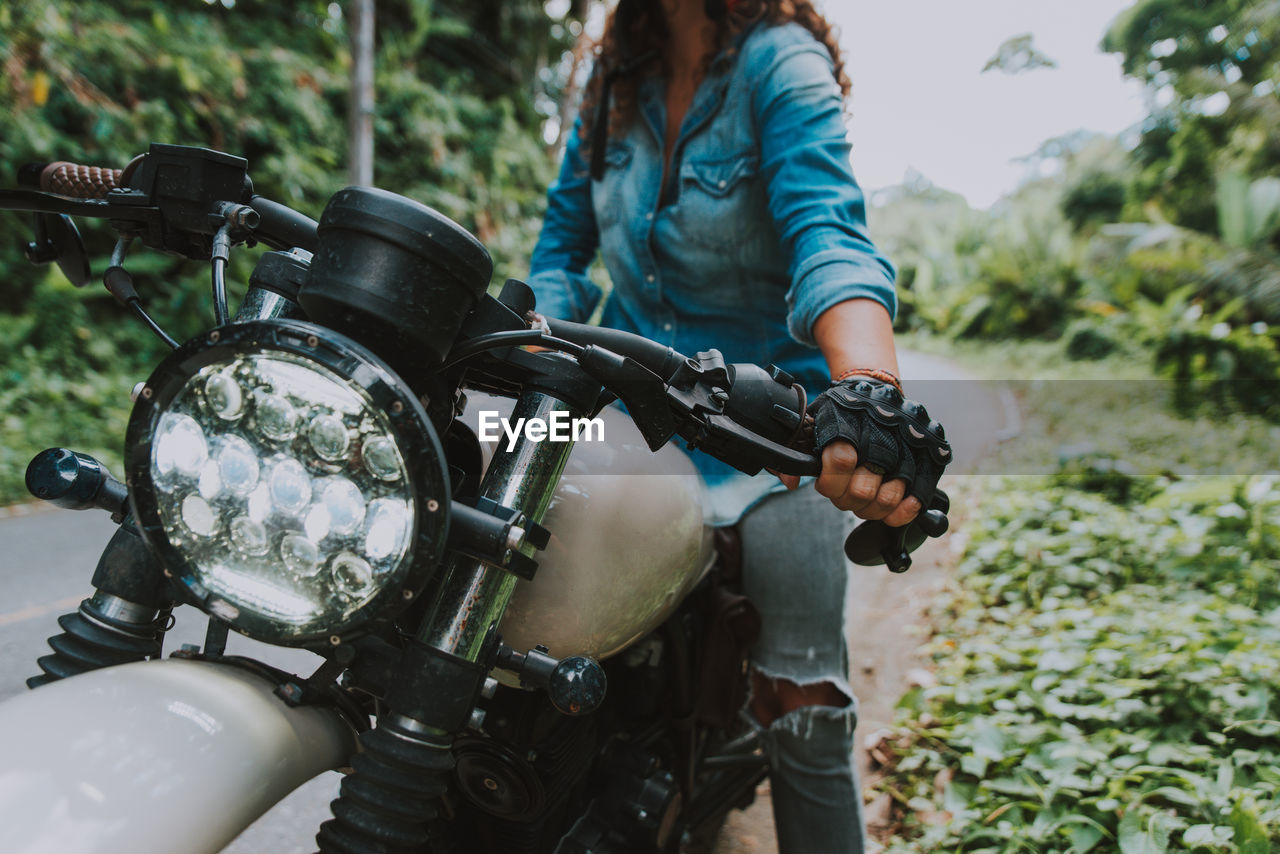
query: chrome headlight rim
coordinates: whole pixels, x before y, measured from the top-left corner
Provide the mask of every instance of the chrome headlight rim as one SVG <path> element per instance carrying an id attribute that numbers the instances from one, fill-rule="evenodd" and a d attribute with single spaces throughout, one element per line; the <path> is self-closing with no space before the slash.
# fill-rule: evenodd
<path id="1" fill-rule="evenodd" d="M 432 423 L 410 387 L 388 365 L 362 345 L 327 328 L 306 321 L 278 319 L 225 325 L 188 341 L 158 365 L 137 396 L 126 432 L 126 476 L 131 510 L 144 540 L 165 568 L 177 596 L 237 631 L 265 643 L 298 647 L 335 645 L 365 634 L 375 622 L 386 620 L 418 600 L 422 591 L 438 571 L 448 533 L 450 484 L 443 448 Z M 367 601 L 344 617 L 301 633 L 207 588 L 196 566 L 170 539 L 161 514 L 161 496 L 152 472 L 154 441 L 161 418 L 190 381 L 206 367 L 247 355 L 275 353 L 312 362 L 361 389 L 385 420 L 407 468 L 405 490 L 414 511 L 405 554 L 393 577 Z"/>

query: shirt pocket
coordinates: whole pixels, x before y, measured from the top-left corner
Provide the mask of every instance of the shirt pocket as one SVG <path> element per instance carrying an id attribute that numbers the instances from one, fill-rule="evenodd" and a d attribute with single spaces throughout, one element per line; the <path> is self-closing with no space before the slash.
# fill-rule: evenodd
<path id="1" fill-rule="evenodd" d="M 740 246 L 755 236 L 762 217 L 769 216 L 758 180 L 759 162 L 754 153 L 727 158 L 686 160 L 680 169 L 680 192 L 672 212 L 683 238 L 704 248 L 720 249 Z"/>
<path id="2" fill-rule="evenodd" d="M 592 197 L 598 227 L 602 231 L 616 224 L 627 207 L 627 182 L 633 155 L 633 146 L 626 142 L 612 142 L 605 148 L 605 171 L 600 181 L 594 182 Z"/>

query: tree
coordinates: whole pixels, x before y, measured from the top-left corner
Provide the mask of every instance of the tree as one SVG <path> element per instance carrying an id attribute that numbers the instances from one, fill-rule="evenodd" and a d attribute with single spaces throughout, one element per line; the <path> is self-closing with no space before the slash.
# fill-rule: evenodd
<path id="1" fill-rule="evenodd" d="M 1141 0 L 1117 17 L 1102 40 L 1102 49 L 1121 54 L 1125 71 L 1150 86 L 1153 107 L 1134 155 L 1140 170 L 1131 192 L 1145 203 L 1158 205 L 1162 216 L 1180 225 L 1215 234 L 1218 229 L 1218 212 L 1213 195 L 1218 176 L 1238 172 L 1255 178 L 1280 174 L 1280 59 L 1280 0 Z"/>
<path id="2" fill-rule="evenodd" d="M 1251 87 L 1269 79 L 1274 83 L 1280 66 L 1275 52 L 1280 43 L 1280 3 L 1275 0 L 1140 0 L 1118 16 L 1102 39 L 1103 50 L 1122 54 L 1125 72 L 1156 86 L 1173 85 L 1185 98 L 1201 93 L 1206 72 L 1231 82 L 1238 80 Z"/>
<path id="3" fill-rule="evenodd" d="M 345 184 L 351 60 L 346 4 L 324 0 L 214 0 L 158 3 L 148 0 L 43 0 L 33 3 L 0 3 L 0 186 L 12 186 L 18 165 L 60 159 L 119 167 L 154 141 L 212 147 L 247 157 L 256 191 L 318 217 L 328 197 Z M 480 236 L 495 257 L 495 282 L 525 274 L 550 172 L 541 130 L 560 81 L 539 74 L 573 38 L 573 8 L 553 21 L 538 0 L 379 0 L 375 126 L 377 161 L 374 182 L 437 208 Z M 29 217 L 0 211 L 0 279 L 6 283 L 0 326 L 0 502 L 20 496 L 23 469 L 32 455 L 50 442 L 75 446 L 117 462 L 130 385 L 151 369 L 168 348 L 133 324 L 100 286 L 74 290 L 58 273 L 28 264 L 18 247 L 31 236 Z M 208 328 L 212 315 L 206 266 L 137 250 L 125 260 L 152 314 L 180 341 Z M 114 239 L 103 225 L 81 221 L 96 275 L 102 274 Z M 233 288 L 247 279 L 256 251 L 238 251 L 227 279 Z"/>
<path id="4" fill-rule="evenodd" d="M 1040 68 L 1057 68 L 1057 62 L 1034 47 L 1032 34 L 1026 33 L 1011 37 L 1001 44 L 997 51 L 983 67 L 982 72 L 997 70 L 1007 74 L 1016 74 Z"/>

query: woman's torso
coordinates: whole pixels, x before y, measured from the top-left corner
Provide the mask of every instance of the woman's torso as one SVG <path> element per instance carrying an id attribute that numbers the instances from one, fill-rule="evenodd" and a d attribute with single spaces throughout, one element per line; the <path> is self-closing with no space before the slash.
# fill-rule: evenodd
<path id="1" fill-rule="evenodd" d="M 625 133 L 611 138 L 605 154 L 606 170 L 602 180 L 593 184 L 592 199 L 604 260 L 614 287 L 601 321 L 603 325 L 634 331 L 689 354 L 714 347 L 729 361 L 782 365 L 810 389 L 826 382 L 825 362 L 818 350 L 798 344 L 788 333 L 786 321 L 790 263 L 770 212 L 768 183 L 761 169 L 760 142 L 752 113 L 751 68 L 733 68 L 721 60 L 698 86 L 672 150 L 667 185 L 663 191 L 663 150 L 666 128 L 665 90 L 661 79 L 648 77 L 638 85 L 636 114 Z M 750 64 L 752 55 L 745 42 L 735 61 Z"/>

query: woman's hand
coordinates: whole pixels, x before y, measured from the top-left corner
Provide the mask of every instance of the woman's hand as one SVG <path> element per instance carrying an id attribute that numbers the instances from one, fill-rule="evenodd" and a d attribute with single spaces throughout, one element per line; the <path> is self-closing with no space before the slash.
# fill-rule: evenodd
<path id="1" fill-rule="evenodd" d="M 825 356 L 833 377 L 853 376 L 847 381 L 838 382 L 818 396 L 808 410 L 815 420 L 814 447 L 821 452 L 822 468 L 815 485 L 818 492 L 839 507 L 867 520 L 882 520 L 894 528 L 911 522 L 932 499 L 939 476 L 951 457 L 941 425 L 930 421 L 923 405 L 902 399 L 900 388 L 874 378 L 875 373 L 898 374 L 890 312 L 874 300 L 856 298 L 840 302 L 823 312 L 812 326 L 813 337 Z M 798 484 L 799 478 L 783 476 L 782 481 L 793 490 Z M 881 369 L 864 371 L 859 366 Z"/>
<path id="2" fill-rule="evenodd" d="M 849 441 L 835 440 L 822 451 L 822 470 L 815 483 L 815 489 L 840 509 L 851 511 L 860 518 L 882 520 L 893 528 L 906 525 L 918 515 L 922 508 L 920 500 L 914 496 L 906 495 L 907 481 L 902 478 L 887 479 L 865 465 L 860 465 L 856 449 Z M 799 476 L 779 474 L 779 479 L 790 489 L 798 488 Z"/>
<path id="3" fill-rule="evenodd" d="M 881 520 L 893 527 L 903 526 L 913 520 L 923 507 L 916 496 L 907 495 L 907 481 L 903 478 L 886 479 L 866 465 L 860 465 L 857 451 L 849 441 L 835 440 L 822 451 L 822 470 L 815 484 L 816 490 L 840 509 L 847 510 L 864 519 Z"/>
<path id="4" fill-rule="evenodd" d="M 916 401 L 904 400 L 900 392 L 891 384 L 863 376 L 836 384 L 818 396 L 808 410 L 814 419 L 814 446 L 821 451 L 823 465 L 815 489 L 841 509 L 852 511 L 861 518 L 879 520 L 896 527 L 909 523 L 933 497 L 939 478 L 952 456 L 941 424 L 930 420 L 926 409 Z M 795 478 L 783 480 L 794 489 Z"/>

